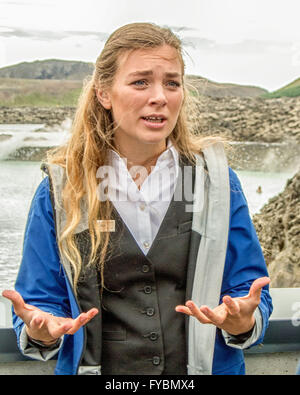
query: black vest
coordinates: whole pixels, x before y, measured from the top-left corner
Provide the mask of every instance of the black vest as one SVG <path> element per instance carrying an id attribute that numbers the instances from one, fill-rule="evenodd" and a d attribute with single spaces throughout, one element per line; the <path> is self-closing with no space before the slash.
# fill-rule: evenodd
<path id="1" fill-rule="evenodd" d="M 99 272 L 96 276 L 94 267 L 84 271 L 78 289 L 78 298 L 83 312 L 94 306 L 100 308 L 100 312 L 86 327 L 86 344 L 81 365 L 102 364 L 102 374 L 178 374 L 187 374 L 187 341 L 186 330 L 187 316 L 174 310 L 178 304 L 184 304 L 186 300 L 186 285 L 188 274 L 193 271 L 189 263 L 189 253 L 192 248 L 191 241 L 192 212 L 186 212 L 186 205 L 192 202 L 185 199 L 183 180 L 179 178 L 175 189 L 182 188 L 182 200 L 175 201 L 173 197 L 156 237 L 147 255 L 144 254 L 115 209 L 113 213 L 116 223 L 116 231 L 111 233 L 112 252 L 105 264 L 104 274 L 105 286 L 100 302 L 99 297 Z M 84 260 L 88 257 L 90 247 L 88 230 L 77 235 L 77 242 Z M 198 237 L 192 244 L 200 245 Z M 180 162 L 182 170 L 185 163 Z"/>

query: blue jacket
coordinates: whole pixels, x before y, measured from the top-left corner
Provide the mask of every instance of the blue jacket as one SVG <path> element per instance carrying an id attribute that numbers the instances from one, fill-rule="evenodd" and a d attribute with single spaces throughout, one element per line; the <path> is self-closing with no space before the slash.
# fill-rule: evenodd
<path id="1" fill-rule="evenodd" d="M 77 317 L 80 313 L 72 287 L 61 264 L 56 239 L 55 226 L 49 190 L 49 180 L 46 176 L 38 187 L 31 204 L 25 231 L 22 260 L 15 286 L 16 290 L 21 294 L 26 302 L 54 315 L 65 317 Z M 236 297 L 246 295 L 253 281 L 259 277 L 268 276 L 267 270 L 263 256 L 249 213 L 247 203 L 237 176 L 229 167 L 230 191 L 230 221 L 227 250 L 220 299 L 226 294 Z M 212 374 L 245 374 L 243 350 L 226 345 L 221 331 L 217 328 L 212 370 Z M 73 335 L 65 335 L 63 344 L 59 351 L 55 373 L 66 375 L 78 374 L 78 369 L 84 348 L 85 340 L 84 328 Z M 262 291 L 259 308 L 262 319 L 262 328 L 261 335 L 253 345 L 261 343 L 268 325 L 268 319 L 272 311 L 271 299 L 267 286 Z M 14 328 L 16 332 L 19 346 L 20 346 L 20 334 L 24 324 L 19 317 L 13 315 Z"/>

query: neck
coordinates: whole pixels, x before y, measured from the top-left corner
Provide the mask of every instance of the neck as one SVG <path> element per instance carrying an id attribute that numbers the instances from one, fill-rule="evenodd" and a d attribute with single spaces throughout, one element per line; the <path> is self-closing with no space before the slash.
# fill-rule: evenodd
<path id="1" fill-rule="evenodd" d="M 125 158 L 127 161 L 127 168 L 130 173 L 130 169 L 136 166 L 138 167 L 142 166 L 146 171 L 146 172 L 133 169 L 132 177 L 136 184 L 139 190 L 144 181 L 151 172 L 156 163 L 158 158 L 166 149 L 166 139 L 161 144 L 157 145 L 144 145 L 140 147 L 136 147 L 122 146 L 118 145 L 115 140 L 115 145 L 121 157 Z"/>
<path id="2" fill-rule="evenodd" d="M 156 146 L 150 144 L 139 148 L 133 147 L 135 148 L 129 147 L 121 147 L 116 144 L 116 147 L 120 154 L 120 156 L 127 159 L 127 167 L 129 171 L 132 166 L 144 166 L 147 170 L 149 175 L 151 171 L 151 167 L 155 165 L 159 156 L 166 150 L 166 141 L 159 145 L 154 145 Z"/>

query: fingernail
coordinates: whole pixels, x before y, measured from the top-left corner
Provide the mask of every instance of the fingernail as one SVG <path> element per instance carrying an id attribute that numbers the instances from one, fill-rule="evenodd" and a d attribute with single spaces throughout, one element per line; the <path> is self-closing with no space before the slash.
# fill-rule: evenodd
<path id="1" fill-rule="evenodd" d="M 208 307 L 204 305 L 205 306 L 201 306 L 200 310 L 205 313 L 209 312 L 209 311 Z"/>

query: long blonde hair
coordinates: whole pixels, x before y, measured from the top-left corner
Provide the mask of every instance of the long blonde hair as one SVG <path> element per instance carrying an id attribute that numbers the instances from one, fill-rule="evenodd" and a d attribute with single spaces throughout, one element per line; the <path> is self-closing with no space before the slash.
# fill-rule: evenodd
<path id="1" fill-rule="evenodd" d="M 81 218 L 81 202 L 84 198 L 88 211 L 88 224 L 91 243 L 91 250 L 89 258 L 89 264 L 94 264 L 101 273 L 101 290 L 104 286 L 103 270 L 109 249 L 110 232 L 99 232 L 98 219 L 106 220 L 111 218 L 112 206 L 110 200 L 102 201 L 98 199 L 96 191 L 98 186 L 96 174 L 99 167 L 107 163 L 108 150 L 113 148 L 114 123 L 110 109 L 106 110 L 99 102 L 95 91 L 100 86 L 106 88 L 111 87 L 118 67 L 118 59 L 124 52 L 144 48 L 157 48 L 163 45 L 168 45 L 176 49 L 184 73 L 184 64 L 180 39 L 169 29 L 160 27 L 150 23 L 134 23 L 124 26 L 115 31 L 108 39 L 101 53 L 96 62 L 94 72 L 91 78 L 86 81 L 80 97 L 72 126 L 70 139 L 66 144 L 48 152 L 47 159 L 48 164 L 57 164 L 65 168 L 67 180 L 63 190 L 63 206 L 66 213 L 66 226 L 58 237 L 58 243 L 60 251 L 69 261 L 73 270 L 74 286 L 75 292 L 82 268 L 82 260 L 74 236 L 74 232 Z M 186 108 L 189 104 L 189 96 L 184 86 L 185 99 L 175 127 L 170 137 L 180 154 L 194 162 L 194 154 L 200 151 L 209 139 L 200 137 L 192 133 L 186 117 Z"/>

